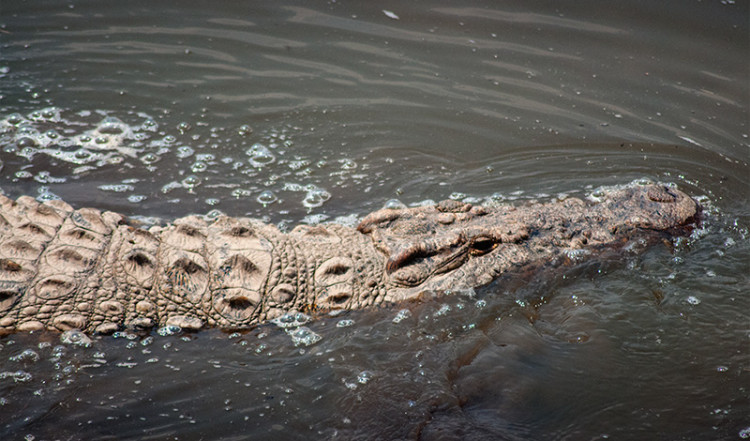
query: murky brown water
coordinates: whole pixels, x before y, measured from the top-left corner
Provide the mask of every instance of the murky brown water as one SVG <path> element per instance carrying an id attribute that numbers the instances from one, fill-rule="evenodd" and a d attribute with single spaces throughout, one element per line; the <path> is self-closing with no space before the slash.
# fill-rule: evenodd
<path id="1" fill-rule="evenodd" d="M 507 278 L 471 294 L 445 297 L 412 306 L 407 315 L 391 309 L 353 312 L 308 324 L 323 340 L 309 347 L 295 347 L 287 333 L 269 324 L 242 335 L 210 331 L 189 335 L 100 337 L 89 348 L 62 343 L 58 334 L 20 334 L 0 338 L 0 439 L 509 439 L 750 439 L 750 191 L 749 64 L 748 3 L 731 1 L 593 2 L 345 2 L 181 2 L 172 8 L 151 2 L 0 2 L 0 188 L 8 196 L 60 197 L 73 204 L 167 219 L 192 213 L 250 215 L 284 226 L 334 220 L 348 224 L 394 197 L 408 204 L 451 197 L 473 201 L 548 198 L 641 179 L 672 182 L 706 204 L 705 226 L 671 250 L 662 246 L 521 279 Z"/>

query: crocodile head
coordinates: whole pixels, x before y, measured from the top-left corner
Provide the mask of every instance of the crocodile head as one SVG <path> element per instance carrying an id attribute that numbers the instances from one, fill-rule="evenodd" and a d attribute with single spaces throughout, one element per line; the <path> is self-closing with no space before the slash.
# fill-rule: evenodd
<path id="1" fill-rule="evenodd" d="M 484 285 L 510 269 L 554 260 L 563 253 L 579 249 L 590 249 L 623 241 L 639 231 L 650 230 L 662 231 L 685 225 L 697 214 L 698 204 L 680 190 L 659 185 L 630 186 L 598 191 L 589 201 L 573 198 L 530 207 L 502 205 L 483 207 L 451 200 L 425 207 L 379 210 L 363 219 L 357 230 L 372 238 L 375 246 L 386 256 L 387 292 L 386 301 L 398 301 L 415 297 L 425 291 L 462 289 Z"/>

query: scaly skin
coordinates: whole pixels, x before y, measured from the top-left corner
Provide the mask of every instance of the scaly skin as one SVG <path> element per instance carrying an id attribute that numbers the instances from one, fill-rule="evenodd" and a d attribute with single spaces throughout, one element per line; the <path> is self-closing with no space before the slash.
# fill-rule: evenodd
<path id="1" fill-rule="evenodd" d="M 168 325 L 191 329 L 213 326 L 225 328 L 247 328 L 293 310 L 299 311 L 361 308 L 417 298 L 423 292 L 478 287 L 511 270 L 553 262 L 572 253 L 588 253 L 619 244 L 655 231 L 674 232 L 693 221 L 700 207 L 693 199 L 678 190 L 659 185 L 631 186 L 605 191 L 595 203 L 573 198 L 541 204 L 482 207 L 447 200 L 430 207 L 379 210 L 365 217 L 357 229 L 339 225 L 299 226 L 286 235 L 273 226 L 252 219 L 221 217 L 209 223 L 198 216 L 183 217 L 164 227 L 137 228 L 119 214 L 86 208 L 76 210 L 60 200 L 40 203 L 27 196 L 14 201 L 0 195 L 0 333 L 46 329 L 110 333 L 124 327 L 139 328 Z"/>

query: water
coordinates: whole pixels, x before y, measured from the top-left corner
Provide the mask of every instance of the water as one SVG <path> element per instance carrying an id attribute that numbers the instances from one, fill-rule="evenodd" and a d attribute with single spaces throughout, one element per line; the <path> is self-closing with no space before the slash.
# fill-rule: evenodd
<path id="1" fill-rule="evenodd" d="M 750 437 L 750 353 L 749 128 L 748 3 L 718 1 L 598 3 L 516 2 L 301 2 L 182 2 L 173 8 L 140 1 L 103 5 L 98 2 L 3 1 L 0 5 L 0 188 L 9 196 L 61 197 L 75 206 L 96 206 L 151 220 L 170 219 L 192 213 L 248 215 L 288 228 L 300 222 L 356 222 L 357 218 L 386 204 L 413 204 L 442 199 L 520 201 L 593 191 L 596 187 L 645 179 L 675 183 L 707 206 L 704 228 L 670 247 L 660 246 L 521 278 L 509 277 L 477 291 L 441 297 L 405 307 L 348 312 L 283 329 L 270 323 L 243 334 L 161 332 L 86 339 L 50 334 L 19 334 L 0 338 L 0 436 L 4 439 L 556 439 L 744 439 Z"/>

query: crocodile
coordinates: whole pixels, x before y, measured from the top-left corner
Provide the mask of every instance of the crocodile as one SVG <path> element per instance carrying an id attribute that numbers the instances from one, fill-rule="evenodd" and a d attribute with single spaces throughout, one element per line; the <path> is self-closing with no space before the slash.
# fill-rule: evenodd
<path id="1" fill-rule="evenodd" d="M 191 215 L 164 225 L 143 226 L 117 213 L 89 208 L 75 209 L 61 200 L 38 201 L 25 195 L 13 200 L 0 195 L 0 334 L 48 329 L 106 334 L 125 329 L 148 329 L 158 326 L 176 326 L 189 331 L 213 326 L 228 329 L 249 328 L 292 311 L 325 311 L 391 304 L 420 298 L 426 292 L 443 292 L 483 286 L 509 271 L 538 266 L 625 245 L 649 236 L 684 234 L 695 224 L 701 206 L 685 193 L 671 186 L 630 184 L 601 190 L 586 198 L 560 197 L 544 203 L 474 205 L 450 199 L 430 206 L 385 208 L 363 217 L 357 228 L 336 224 L 300 225 L 288 232 L 255 219 L 221 216 L 214 219 Z"/>

